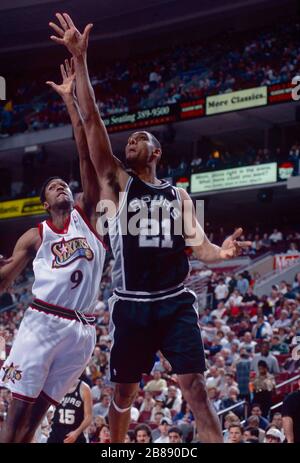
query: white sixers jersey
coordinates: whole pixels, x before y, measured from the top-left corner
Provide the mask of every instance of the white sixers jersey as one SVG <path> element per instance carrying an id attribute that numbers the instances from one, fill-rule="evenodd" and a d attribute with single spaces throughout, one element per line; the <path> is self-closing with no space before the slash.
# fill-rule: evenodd
<path id="1" fill-rule="evenodd" d="M 63 230 L 57 230 L 50 221 L 46 220 L 39 225 L 42 243 L 33 262 L 35 280 L 32 290 L 34 297 L 50 304 L 85 313 L 92 314 L 97 301 L 105 256 L 105 250 L 102 243 L 93 231 L 80 208 L 75 206 L 70 215 L 70 219 Z"/>

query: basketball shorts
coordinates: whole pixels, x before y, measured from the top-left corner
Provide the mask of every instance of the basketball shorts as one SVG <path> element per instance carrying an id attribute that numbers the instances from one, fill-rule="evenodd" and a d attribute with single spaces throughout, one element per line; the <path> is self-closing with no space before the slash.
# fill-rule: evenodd
<path id="1" fill-rule="evenodd" d="M 109 300 L 110 314 L 110 334 L 112 342 L 110 361 L 110 371 L 111 381 L 121 383 L 132 383 L 139 382 L 143 373 L 150 373 L 153 367 L 157 352 L 161 351 L 172 366 L 172 373 L 180 374 L 197 373 L 202 373 L 206 370 L 204 350 L 198 320 L 198 313 L 195 293 L 183 287 L 182 291 L 176 291 L 175 295 L 147 300 L 138 298 L 135 294 L 131 297 L 117 290 Z"/>
<path id="2" fill-rule="evenodd" d="M 9 355 L 0 370 L 0 386 L 5 387 L 11 390 L 13 397 L 28 402 L 34 402 L 41 393 L 53 404 L 57 405 L 83 372 L 92 354 L 96 340 L 95 327 L 89 324 L 85 325 L 79 321 L 66 319 L 59 316 L 37 311 L 30 307 L 26 311 Z"/>

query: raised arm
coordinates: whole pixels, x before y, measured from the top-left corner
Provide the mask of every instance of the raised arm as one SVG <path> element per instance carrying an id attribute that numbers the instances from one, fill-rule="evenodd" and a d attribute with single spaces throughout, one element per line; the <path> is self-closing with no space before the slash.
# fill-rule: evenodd
<path id="1" fill-rule="evenodd" d="M 116 202 L 116 192 L 125 188 L 128 176 L 119 160 L 113 154 L 107 131 L 98 109 L 88 73 L 87 60 L 87 53 L 88 39 L 92 24 L 87 25 L 82 35 L 75 26 L 70 16 L 65 13 L 62 15 L 58 13 L 56 16 L 59 22 L 59 26 L 51 21 L 49 24 L 58 36 L 51 36 L 51 39 L 57 43 L 65 45 L 73 56 L 75 65 L 76 77 L 76 89 L 80 110 L 82 116 L 91 158 L 96 170 L 100 188 L 101 199 L 111 199 Z"/>
<path id="2" fill-rule="evenodd" d="M 184 233 L 186 240 L 186 244 L 192 248 L 197 258 L 202 261 L 207 263 L 222 260 L 233 258 L 241 254 L 242 250 L 250 246 L 252 242 L 246 241 L 237 241 L 238 237 L 242 234 L 243 230 L 239 228 L 229 237 L 224 241 L 221 247 L 211 243 L 197 219 L 195 209 L 192 201 L 187 192 L 183 189 L 179 189 L 183 205 L 183 217 Z"/>
<path id="3" fill-rule="evenodd" d="M 94 226 L 96 225 L 96 206 L 99 199 L 99 187 L 96 173 L 90 158 L 86 137 L 75 93 L 75 73 L 73 60 L 69 61 L 65 59 L 65 63 L 60 66 L 62 78 L 62 83 L 59 85 L 51 81 L 45 82 L 49 85 L 62 97 L 68 111 L 71 121 L 78 153 L 79 157 L 80 167 L 81 182 L 83 190 L 83 194 L 80 199 L 80 207 L 84 209 L 85 212 Z"/>
<path id="4" fill-rule="evenodd" d="M 37 250 L 41 243 L 41 239 L 39 233 L 38 228 L 32 228 L 23 234 L 19 239 L 16 244 L 11 258 L 6 261 L 0 268 L 0 293 L 6 290 L 13 282 L 16 278 L 23 270 L 31 259 L 34 257 Z"/>

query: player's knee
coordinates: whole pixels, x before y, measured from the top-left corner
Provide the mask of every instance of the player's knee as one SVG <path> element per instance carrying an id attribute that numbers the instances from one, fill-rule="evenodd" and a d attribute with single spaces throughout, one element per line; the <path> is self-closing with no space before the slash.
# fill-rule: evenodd
<path id="1" fill-rule="evenodd" d="M 127 385 L 123 387 L 122 385 L 117 385 L 119 386 L 116 386 L 114 398 L 115 402 L 120 406 L 130 406 L 133 402 L 136 396 L 137 388 L 133 387 L 129 389 Z"/>

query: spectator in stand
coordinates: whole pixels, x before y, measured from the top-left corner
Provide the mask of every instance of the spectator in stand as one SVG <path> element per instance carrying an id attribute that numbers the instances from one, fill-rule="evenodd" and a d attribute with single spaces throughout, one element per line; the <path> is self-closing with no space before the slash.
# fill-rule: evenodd
<path id="1" fill-rule="evenodd" d="M 102 377 L 98 377 L 95 381 L 95 384 L 91 389 L 93 401 L 93 403 L 95 403 L 99 401 L 101 397 L 102 393 L 101 391 L 102 391 L 104 385 Z"/>
<path id="2" fill-rule="evenodd" d="M 230 389 L 233 387 L 237 389 L 238 389 L 238 385 L 236 381 L 235 382 L 235 377 L 234 373 L 230 372 L 229 372 L 225 374 L 225 380 L 224 384 L 220 386 L 220 398 L 224 399 L 225 398 L 229 397 Z M 239 394 L 239 391 L 236 393 Z"/>
<path id="3" fill-rule="evenodd" d="M 222 379 L 222 376 L 220 371 L 217 367 L 213 365 L 209 370 L 207 374 L 207 376 L 206 383 L 207 387 L 216 387 L 216 388 L 220 387 Z"/>
<path id="4" fill-rule="evenodd" d="M 271 242 L 272 243 L 276 243 L 283 240 L 283 237 L 282 232 L 280 232 L 276 227 L 270 235 L 269 234 L 269 238 Z"/>
<path id="5" fill-rule="evenodd" d="M 225 316 L 227 312 L 227 310 L 223 301 L 217 304 L 217 308 L 211 312 L 211 317 L 217 317 L 218 319 L 222 319 L 226 320 L 226 318 Z"/>
<path id="6" fill-rule="evenodd" d="M 229 426 L 229 436 L 228 443 L 239 444 L 243 443 L 243 428 L 241 424 L 237 423 L 234 423 Z"/>
<path id="7" fill-rule="evenodd" d="M 281 281 L 279 285 L 279 291 L 282 296 L 285 296 L 288 291 L 288 289 L 287 282 L 285 281 Z"/>
<path id="8" fill-rule="evenodd" d="M 164 416 L 162 412 L 158 412 L 156 413 L 155 414 L 154 419 L 151 423 L 157 427 L 154 427 L 154 429 L 152 425 L 152 427 L 151 436 L 152 434 L 152 439 L 153 443 L 160 435 L 160 431 L 159 428 L 161 420 Z"/>
<path id="9" fill-rule="evenodd" d="M 187 400 L 183 400 L 182 403 L 180 412 L 175 415 L 174 418 L 174 422 L 180 425 L 184 423 L 185 424 L 191 424 L 194 420 L 194 418 L 191 410 L 189 406 L 186 401 Z"/>
<path id="10" fill-rule="evenodd" d="M 145 393 L 144 398 L 140 407 L 140 413 L 144 412 L 142 411 L 151 412 L 153 408 L 155 405 L 155 401 L 151 392 L 152 391 L 145 391 Z"/>
<path id="11" fill-rule="evenodd" d="M 239 389 L 237 387 L 233 386 L 229 388 L 229 391 L 226 398 L 225 396 L 222 401 L 220 406 L 220 410 L 224 410 L 232 406 L 237 405 L 240 401 L 238 398 L 239 393 Z M 245 406 L 241 405 L 239 407 L 234 408 L 236 415 L 237 415 L 241 418 L 243 417 L 244 413 L 244 407 Z"/>
<path id="12" fill-rule="evenodd" d="M 251 370 L 255 371 L 257 375 L 258 374 L 259 374 L 258 364 L 261 360 L 265 361 L 268 367 L 269 371 L 269 373 L 275 375 L 279 373 L 280 371 L 278 362 L 276 358 L 276 357 L 271 354 L 270 353 L 270 346 L 269 342 L 264 341 L 261 345 L 261 350 L 259 354 L 254 355 L 251 365 Z"/>
<path id="13" fill-rule="evenodd" d="M 183 443 L 183 435 L 182 430 L 178 427 L 177 427 L 174 426 L 169 428 L 168 433 L 169 443 L 173 443 L 178 444 Z"/>
<path id="14" fill-rule="evenodd" d="M 226 299 L 229 293 L 228 291 L 228 287 L 225 283 L 224 279 L 222 277 L 219 281 L 217 286 L 216 286 L 214 291 L 215 295 L 216 305 L 221 302 L 224 302 Z"/>
<path id="15" fill-rule="evenodd" d="M 284 434 L 279 430 L 274 427 L 270 427 L 267 431 L 266 429 L 265 439 L 265 443 L 271 444 L 274 443 L 283 443 L 283 442 L 285 438 Z"/>
<path id="16" fill-rule="evenodd" d="M 270 351 L 274 354 L 288 354 L 289 352 L 289 347 L 287 343 L 283 342 L 281 342 L 280 338 L 278 335 L 274 335 L 271 340 L 271 344 Z"/>
<path id="17" fill-rule="evenodd" d="M 240 344 L 240 348 L 246 349 L 246 351 L 250 354 L 254 354 L 256 345 L 257 345 L 257 342 L 253 340 L 252 334 L 248 331 L 249 332 L 246 332 L 242 338 L 242 342 Z"/>
<path id="18" fill-rule="evenodd" d="M 286 437 L 288 443 L 300 443 L 300 378 L 298 382 L 299 389 L 298 390 L 287 395 L 284 400 L 282 408 L 283 424 L 284 433 Z"/>
<path id="19" fill-rule="evenodd" d="M 99 438 L 98 443 L 101 443 L 106 444 L 110 443 L 110 433 L 109 426 L 106 424 L 102 424 L 99 429 L 99 435 L 98 433 Z"/>
<path id="20" fill-rule="evenodd" d="M 153 379 L 146 383 L 144 387 L 144 391 L 157 392 L 157 391 L 162 392 L 166 390 L 167 390 L 167 384 L 166 380 L 162 378 L 162 374 L 159 370 L 155 370 L 153 373 Z"/>
<path id="21" fill-rule="evenodd" d="M 292 286 L 293 290 L 297 289 L 298 287 L 300 290 L 300 273 L 299 271 L 296 275 Z"/>
<path id="22" fill-rule="evenodd" d="M 109 395 L 105 394 L 103 394 L 101 398 L 101 399 L 100 403 L 95 403 L 97 404 L 93 405 L 93 416 L 99 415 L 105 417 L 108 415 L 109 408 L 111 400 L 111 398 Z"/>
<path id="23" fill-rule="evenodd" d="M 271 424 L 272 425 L 276 426 L 282 433 L 283 431 L 283 419 L 282 414 L 283 413 L 278 412 L 274 413 Z"/>
<path id="24" fill-rule="evenodd" d="M 125 443 L 135 443 L 135 438 L 134 431 L 130 430 L 126 433 L 124 444 Z"/>
<path id="25" fill-rule="evenodd" d="M 246 296 L 245 295 L 249 287 L 249 281 L 240 273 L 238 276 L 236 286 L 236 288 L 242 296 Z"/>
<path id="26" fill-rule="evenodd" d="M 259 299 L 254 293 L 254 291 L 252 287 L 250 285 L 247 290 L 245 295 L 243 297 L 242 303 L 248 307 L 250 307 L 254 305 L 257 305 L 259 301 Z"/>
<path id="27" fill-rule="evenodd" d="M 220 410 L 222 402 L 220 398 L 219 399 L 220 393 L 220 391 L 216 387 L 209 385 L 208 384 L 207 389 L 208 397 L 214 407 L 217 413 Z"/>
<path id="28" fill-rule="evenodd" d="M 289 316 L 289 312 L 287 310 L 283 309 L 280 313 L 279 319 L 275 321 L 273 325 L 273 329 L 276 328 L 280 329 L 281 328 L 286 328 L 290 327 L 291 323 L 291 320 L 287 317 Z"/>
<path id="29" fill-rule="evenodd" d="M 240 419 L 239 418 L 236 414 L 231 411 L 224 416 L 224 427 L 225 431 L 223 435 L 224 441 L 224 443 L 228 443 L 229 437 L 229 428 L 232 424 L 236 423 L 240 423 Z"/>
<path id="30" fill-rule="evenodd" d="M 269 340 L 271 337 L 273 333 L 271 325 L 266 321 L 264 316 L 258 316 L 257 318 L 257 322 L 253 327 L 252 331 L 252 335 L 254 339 L 261 340 Z"/>
<path id="31" fill-rule="evenodd" d="M 267 251 L 270 248 L 272 243 L 271 242 L 270 238 L 269 238 L 267 233 L 265 233 L 264 232 L 263 237 L 261 241 L 262 247 L 266 249 Z"/>
<path id="32" fill-rule="evenodd" d="M 239 308 L 242 303 L 243 297 L 238 290 L 239 289 L 234 289 L 233 293 L 231 295 L 225 304 L 225 308 L 226 307 L 230 309 Z"/>
<path id="33" fill-rule="evenodd" d="M 151 415 L 150 417 L 150 421 L 154 422 L 154 418 L 157 412 L 159 412 L 163 413 L 163 416 L 168 418 L 171 419 L 171 414 L 170 410 L 166 407 L 164 405 L 164 398 L 162 395 L 155 397 L 155 405 L 152 409 Z"/>
<path id="34" fill-rule="evenodd" d="M 258 427 L 263 430 L 265 431 L 265 430 L 269 424 L 269 423 L 268 419 L 262 416 L 262 412 L 261 408 L 259 404 L 252 403 L 251 408 L 251 413 L 247 421 L 247 426 L 250 425 L 254 425 L 254 427 Z M 255 417 L 254 419 L 252 418 Z"/>
<path id="35" fill-rule="evenodd" d="M 160 436 L 153 442 L 156 443 L 169 443 L 169 441 L 168 432 L 173 423 L 172 422 L 169 418 L 163 417 L 160 422 L 159 428 L 160 434 Z"/>
<path id="36" fill-rule="evenodd" d="M 145 424 L 140 424 L 136 426 L 134 430 L 134 434 L 135 442 L 138 443 L 151 443 L 152 441 L 152 439 L 151 430 L 149 426 Z"/>
<path id="37" fill-rule="evenodd" d="M 250 427 L 248 425 L 248 427 L 244 429 L 243 437 L 243 441 L 246 443 L 259 443 L 259 430 L 258 428 Z"/>
<path id="38" fill-rule="evenodd" d="M 253 402 L 254 402 L 260 405 L 262 411 L 262 415 L 267 418 L 268 416 L 272 401 L 272 397 L 275 387 L 275 380 L 273 375 L 268 372 L 268 364 L 263 360 L 258 361 L 258 375 L 254 378 L 253 382 L 254 392 Z"/>
<path id="39" fill-rule="evenodd" d="M 168 389 L 167 395 L 166 399 L 164 403 L 164 406 L 174 412 L 179 413 L 181 409 L 182 401 L 182 397 L 181 392 L 176 386 L 172 385 L 170 385 Z"/>

